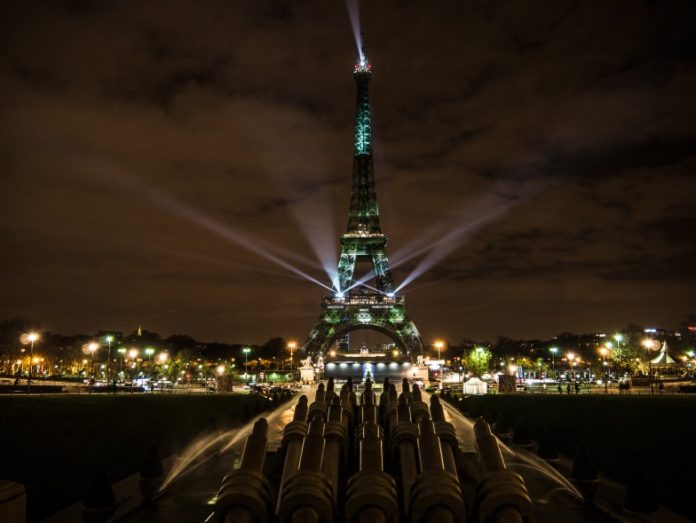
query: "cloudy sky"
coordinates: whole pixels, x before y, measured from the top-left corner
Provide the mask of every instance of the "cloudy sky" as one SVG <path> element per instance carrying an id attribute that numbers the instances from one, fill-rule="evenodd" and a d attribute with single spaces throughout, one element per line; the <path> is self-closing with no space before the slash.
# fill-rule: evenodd
<path id="1" fill-rule="evenodd" d="M 274 335 L 304 339 L 319 314 L 323 289 L 300 274 L 329 283 L 322 266 L 334 262 L 349 203 L 355 94 L 351 71 L 357 50 L 344 2 L 338 1 L 76 2 L 22 2 L 2 7 L 0 41 L 1 141 L 0 240 L 0 317 L 31 316 L 43 328 L 68 333 L 113 328 L 129 332 L 139 324 L 163 334 L 186 333 L 205 340 L 260 343 Z M 589 1 L 503 2 L 453 0 L 433 2 L 364 2 L 361 14 L 367 54 L 374 67 L 372 87 L 377 191 L 397 282 L 404 281 L 410 313 L 425 338 L 547 337 L 562 331 L 605 331 L 633 322 L 670 328 L 696 309 L 696 181 L 696 4 L 692 2 Z"/>

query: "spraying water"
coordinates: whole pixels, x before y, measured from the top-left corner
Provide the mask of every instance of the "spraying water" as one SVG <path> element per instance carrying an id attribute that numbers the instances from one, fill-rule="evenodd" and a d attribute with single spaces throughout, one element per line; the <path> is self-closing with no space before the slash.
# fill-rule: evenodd
<path id="1" fill-rule="evenodd" d="M 216 455 L 220 455 L 230 451 L 240 452 L 244 442 L 254 425 L 261 417 L 265 417 L 269 424 L 270 434 L 269 445 L 275 444 L 279 446 L 284 427 L 293 417 L 297 397 L 293 397 L 287 402 L 280 405 L 270 413 L 263 413 L 257 416 L 241 427 L 223 431 L 219 431 L 201 436 L 186 448 L 161 485 L 159 491 L 163 492 L 175 481 Z"/>
<path id="2" fill-rule="evenodd" d="M 203 457 L 210 457 L 215 454 L 218 449 L 223 443 L 231 435 L 235 433 L 237 429 L 221 432 L 220 431 L 200 437 L 187 447 L 170 471 L 160 487 L 158 491 L 162 492 L 168 488 L 172 483 L 186 472 L 192 470 L 195 465 L 199 465 L 204 461 Z"/>
<path id="3" fill-rule="evenodd" d="M 507 466 L 524 477 L 526 485 L 533 500 L 537 502 L 547 503 L 554 498 L 562 504 L 569 502 L 583 503 L 583 496 L 573 484 L 559 472 L 542 459 L 530 452 L 512 450 L 498 439 L 499 444 Z M 475 445 L 475 439 L 472 422 L 446 402 L 442 402 L 447 422 L 451 422 L 456 430 L 465 452 L 476 452 Z M 423 391 L 424 400 L 430 395 Z"/>

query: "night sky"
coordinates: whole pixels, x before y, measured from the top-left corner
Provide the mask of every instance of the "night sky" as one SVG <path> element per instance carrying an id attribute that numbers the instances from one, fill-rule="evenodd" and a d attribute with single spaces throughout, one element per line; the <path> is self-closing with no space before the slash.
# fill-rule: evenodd
<path id="1" fill-rule="evenodd" d="M 130 332 L 140 324 L 163 335 L 185 333 L 206 341 L 262 342 L 275 335 L 304 340 L 317 317 L 325 290 L 258 254 L 267 251 L 325 284 L 330 283 L 320 264 L 336 259 L 339 236 L 346 227 L 350 192 L 355 88 L 351 73 L 357 50 L 344 2 L 165 1 L 156 2 L 19 2 L 2 6 L 0 40 L 1 132 L 0 319 L 28 315 L 42 328 L 67 333 L 114 329 Z M 621 1 L 457 2 L 365 2 L 361 11 L 366 50 L 373 67 L 372 93 L 377 191 L 397 283 L 419 268 L 427 270 L 404 288 L 411 315 L 427 342 L 440 335 L 455 343 L 463 338 L 548 337 L 563 331 L 599 332 L 634 323 L 671 328 L 696 310 L 696 182 L 696 2 Z"/>

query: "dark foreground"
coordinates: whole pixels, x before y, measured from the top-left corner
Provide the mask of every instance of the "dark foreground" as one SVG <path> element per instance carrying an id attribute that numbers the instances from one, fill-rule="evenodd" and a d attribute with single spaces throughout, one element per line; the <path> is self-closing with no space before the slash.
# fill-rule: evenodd
<path id="1" fill-rule="evenodd" d="M 484 416 L 488 421 L 500 423 L 536 441 L 555 446 L 561 453 L 572 458 L 581 453 L 587 457 L 588 465 L 603 475 L 626 484 L 638 484 L 645 497 L 654 497 L 655 501 L 696 520 L 696 506 L 693 502 L 693 482 L 687 479 L 696 468 L 696 453 L 692 452 L 696 431 L 696 396 L 622 396 L 618 395 L 600 396 L 581 395 L 577 396 L 527 395 L 520 394 L 473 396 L 452 399 L 452 403 L 470 417 Z"/>
<path id="2" fill-rule="evenodd" d="M 0 461 L 0 478 L 20 482 L 27 487 L 29 521 L 37 521 L 62 508 L 83 499 L 86 490 L 98 474 L 107 472 L 111 481 L 116 481 L 140 470 L 148 454 L 153 448 L 160 457 L 165 457 L 183 448 L 199 434 L 238 425 L 271 406 L 271 402 L 259 395 L 230 395 L 201 396 L 175 395 L 68 396 L 62 395 L 36 397 L 0 396 L 0 445 L 3 455 Z"/>

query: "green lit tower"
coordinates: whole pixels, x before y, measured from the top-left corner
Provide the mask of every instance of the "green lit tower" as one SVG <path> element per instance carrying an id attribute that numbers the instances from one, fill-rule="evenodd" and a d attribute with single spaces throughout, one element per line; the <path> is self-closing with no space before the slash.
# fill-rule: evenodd
<path id="1" fill-rule="evenodd" d="M 422 353 L 423 344 L 419 332 L 407 316 L 405 298 L 398 293 L 393 281 L 385 248 L 388 240 L 381 230 L 379 208 L 376 195 L 372 148 L 372 132 L 369 88 L 372 75 L 371 66 L 363 54 L 353 70 L 357 89 L 357 107 L 354 138 L 352 189 L 347 231 L 340 239 L 341 251 L 336 279 L 332 284 L 334 292 L 322 300 L 322 314 L 303 347 L 309 355 L 323 355 L 335 340 L 353 330 L 364 329 L 374 329 L 386 334 L 409 355 L 418 355 Z M 366 274 L 356 274 L 356 265 L 367 262 L 371 270 Z"/>

